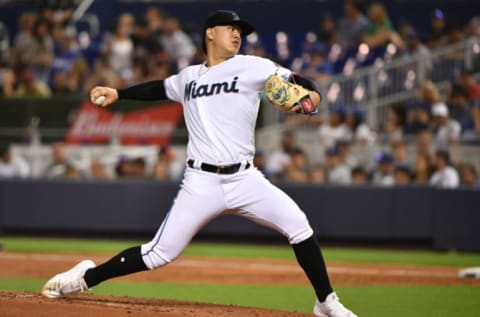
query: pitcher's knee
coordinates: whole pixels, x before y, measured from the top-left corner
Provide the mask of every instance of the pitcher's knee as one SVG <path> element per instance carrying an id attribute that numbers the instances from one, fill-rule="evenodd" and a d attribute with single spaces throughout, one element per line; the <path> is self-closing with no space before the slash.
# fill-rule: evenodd
<path id="1" fill-rule="evenodd" d="M 148 243 L 143 245 L 142 245 L 141 249 L 142 253 L 142 257 L 147 267 L 151 270 L 155 269 L 162 266 L 169 264 L 177 258 L 181 251 L 174 251 L 176 250 L 166 248 L 160 244 L 154 245 Z"/>
<path id="2" fill-rule="evenodd" d="M 294 231 L 290 234 L 287 235 L 290 244 L 297 244 L 309 238 L 313 235 L 313 231 L 309 224 L 308 223 L 303 227 L 299 228 L 295 231 Z"/>

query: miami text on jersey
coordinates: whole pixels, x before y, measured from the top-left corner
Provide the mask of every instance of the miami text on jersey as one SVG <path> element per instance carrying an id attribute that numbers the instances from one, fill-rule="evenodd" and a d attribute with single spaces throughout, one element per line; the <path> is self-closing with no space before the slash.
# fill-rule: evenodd
<path id="1" fill-rule="evenodd" d="M 238 93 L 240 89 L 236 88 L 238 77 L 234 77 L 233 81 L 229 83 L 228 82 L 224 82 L 209 84 L 204 84 L 197 87 L 197 83 L 194 79 L 185 85 L 185 91 L 184 100 L 187 101 L 198 97 L 209 96 L 223 92 L 226 93 Z"/>

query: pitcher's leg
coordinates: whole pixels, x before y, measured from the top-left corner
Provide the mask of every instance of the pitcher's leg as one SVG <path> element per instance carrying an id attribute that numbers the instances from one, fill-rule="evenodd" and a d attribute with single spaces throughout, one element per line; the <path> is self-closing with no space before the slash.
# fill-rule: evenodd
<path id="1" fill-rule="evenodd" d="M 318 299 L 322 302 L 326 299 L 327 296 L 333 292 L 322 253 L 320 247 L 313 234 L 311 237 L 299 243 L 292 245 L 297 260 L 309 279 L 314 289 Z"/>
<path id="2" fill-rule="evenodd" d="M 141 254 L 144 262 L 149 269 L 154 269 L 169 263 L 178 257 L 196 233 L 210 221 L 226 209 L 222 189 L 219 184 L 217 176 L 214 174 L 196 171 L 186 172 L 186 179 L 171 209 L 168 213 L 153 239 L 149 242 L 141 246 Z"/>
<path id="3" fill-rule="evenodd" d="M 254 171 L 238 186 L 243 188 L 237 190 L 235 196 L 230 197 L 230 201 L 238 203 L 237 207 L 240 209 L 239 214 L 246 217 L 255 222 L 272 228 L 278 231 L 287 237 L 294 250 L 295 254 L 300 265 L 303 269 L 311 282 L 320 301 L 323 301 L 333 291 L 331 286 L 322 254 L 306 216 L 294 201 L 288 195 L 265 179 L 259 172 Z"/>
<path id="4" fill-rule="evenodd" d="M 140 246 L 136 246 L 125 250 L 121 252 L 103 264 L 91 269 L 88 269 L 85 273 L 84 278 L 87 288 L 91 288 L 106 280 L 111 278 L 148 270 L 148 269 L 143 260 L 141 255 Z"/>
<path id="5" fill-rule="evenodd" d="M 148 243 L 125 250 L 98 267 L 87 270 L 85 274 L 85 280 L 89 288 L 96 285 L 105 280 L 112 278 L 159 267 L 171 262 L 181 253 L 193 237 L 202 227 L 225 209 L 225 205 L 223 202 L 221 189 L 213 178 L 197 172 L 186 172 L 184 184 L 174 201 L 172 207 L 165 217 L 160 227 L 152 240 Z"/>
<path id="6" fill-rule="evenodd" d="M 279 232 L 288 238 L 290 244 L 295 244 L 305 240 L 313 235 L 313 231 L 306 216 L 294 201 L 284 192 L 272 184 L 257 170 L 252 170 L 240 183 L 235 185 L 235 190 L 228 196 L 229 209 L 237 209 L 239 215 L 246 217 L 254 222 L 271 228 Z"/>

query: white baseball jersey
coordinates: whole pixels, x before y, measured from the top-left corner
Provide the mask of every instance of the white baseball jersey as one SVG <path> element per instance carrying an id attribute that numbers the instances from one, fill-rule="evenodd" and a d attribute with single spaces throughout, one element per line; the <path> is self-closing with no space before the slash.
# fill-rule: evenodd
<path id="1" fill-rule="evenodd" d="M 176 75 L 171 76 L 165 80 L 165 87 L 168 98 L 183 104 L 185 121 L 189 134 L 189 140 L 187 148 L 187 157 L 203 162 L 218 165 L 225 165 L 242 162 L 246 160 L 252 161 L 254 153 L 254 133 L 260 100 L 260 93 L 268 76 L 275 73 L 285 78 L 291 76 L 291 71 L 278 65 L 267 59 L 253 56 L 237 55 L 224 62 L 209 68 L 204 64 L 189 66 Z"/>

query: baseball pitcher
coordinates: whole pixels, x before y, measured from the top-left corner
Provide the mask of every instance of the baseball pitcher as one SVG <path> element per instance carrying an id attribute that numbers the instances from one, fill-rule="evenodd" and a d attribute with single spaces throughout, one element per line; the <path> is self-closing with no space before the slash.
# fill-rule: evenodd
<path id="1" fill-rule="evenodd" d="M 155 269 L 168 264 L 177 258 L 197 232 L 210 221 L 225 212 L 234 213 L 282 233 L 292 246 L 298 261 L 308 277 L 317 295 L 313 313 L 317 316 L 328 317 L 355 317 L 356 315 L 342 305 L 331 286 L 322 254 L 305 214 L 291 198 L 268 181 L 252 163 L 255 150 L 254 139 L 255 125 L 262 94 L 281 110 L 306 114 L 314 113 L 322 99 L 312 82 L 299 76 L 267 59 L 252 56 L 238 55 L 243 36 L 250 34 L 255 29 L 232 11 L 220 10 L 211 14 L 205 21 L 203 37 L 203 47 L 207 57 L 205 63 L 187 67 L 178 73 L 163 80 L 155 80 L 124 89 L 96 87 L 91 90 L 90 99 L 104 108 L 121 99 L 156 100 L 168 99 L 182 103 L 189 136 L 185 174 L 177 197 L 151 242 L 125 250 L 97 267 L 91 260 L 84 260 L 68 271 L 56 275 L 46 283 L 42 290 L 43 295 L 53 298 L 87 290 L 108 279 L 136 272 Z"/>

